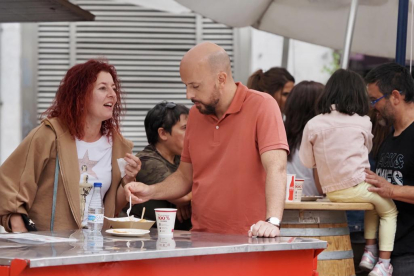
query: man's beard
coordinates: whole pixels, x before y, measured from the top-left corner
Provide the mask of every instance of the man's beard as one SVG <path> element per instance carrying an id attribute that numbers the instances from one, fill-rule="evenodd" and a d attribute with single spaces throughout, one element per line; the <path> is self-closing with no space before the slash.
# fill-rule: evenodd
<path id="1" fill-rule="evenodd" d="M 391 108 L 390 103 L 387 102 L 379 113 L 380 117 L 378 121 L 378 124 L 385 127 L 385 126 L 389 126 L 393 125 L 395 121 L 395 117 Z"/>
<path id="2" fill-rule="evenodd" d="M 215 115 L 216 113 L 216 108 L 219 102 L 218 92 L 216 91 L 211 97 L 209 105 L 200 101 L 192 100 L 193 103 L 198 103 L 202 105 L 200 106 L 196 106 L 200 113 L 204 114 L 205 115 Z"/>

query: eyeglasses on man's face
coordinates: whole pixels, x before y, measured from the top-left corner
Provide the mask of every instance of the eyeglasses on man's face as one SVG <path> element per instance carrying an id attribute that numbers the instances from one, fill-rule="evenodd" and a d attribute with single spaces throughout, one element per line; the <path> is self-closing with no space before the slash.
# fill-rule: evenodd
<path id="1" fill-rule="evenodd" d="M 389 94 L 384 94 L 384 95 L 378 98 L 377 99 L 370 102 L 371 107 L 372 107 L 376 106 L 374 105 Z"/>
<path id="2" fill-rule="evenodd" d="M 388 93 L 384 94 L 382 94 L 384 95 L 370 102 L 371 107 L 374 107 L 377 102 L 378 102 L 385 97 L 386 97 L 390 94 Z M 402 94 L 402 91 L 397 91 L 401 94 Z"/>

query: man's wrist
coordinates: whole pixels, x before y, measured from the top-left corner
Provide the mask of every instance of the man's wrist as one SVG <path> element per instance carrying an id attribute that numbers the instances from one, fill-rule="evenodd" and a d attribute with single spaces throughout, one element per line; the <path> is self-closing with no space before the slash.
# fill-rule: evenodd
<path id="1" fill-rule="evenodd" d="M 389 184 L 393 186 L 391 187 L 390 188 L 390 199 L 395 199 L 396 194 L 395 191 L 399 189 L 401 187 L 403 186 L 400 186 L 391 184 L 391 183 Z"/>

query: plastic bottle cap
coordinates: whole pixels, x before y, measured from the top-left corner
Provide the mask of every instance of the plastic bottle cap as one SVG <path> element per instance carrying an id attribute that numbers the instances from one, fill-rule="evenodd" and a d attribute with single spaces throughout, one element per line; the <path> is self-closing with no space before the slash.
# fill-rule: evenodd
<path id="1" fill-rule="evenodd" d="M 94 187 L 102 187 L 102 183 L 98 182 L 95 182 L 94 185 Z"/>

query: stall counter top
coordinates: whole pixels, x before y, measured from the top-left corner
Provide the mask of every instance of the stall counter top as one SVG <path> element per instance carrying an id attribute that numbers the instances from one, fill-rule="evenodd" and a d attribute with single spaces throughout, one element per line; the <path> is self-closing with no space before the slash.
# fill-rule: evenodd
<path id="1" fill-rule="evenodd" d="M 58 242 L 40 242 L 35 240 L 8 238 L 6 234 L 0 234 L 0 265 L 10 266 L 12 259 L 21 259 L 28 260 L 29 267 L 41 267 L 123 261 L 179 257 L 236 253 L 317 249 L 323 249 L 327 248 L 327 242 L 310 238 L 292 238 L 288 237 L 266 238 L 250 238 L 246 236 L 182 231 L 174 231 L 174 238 L 158 237 L 156 229 L 151 229 L 150 233 L 139 237 L 119 237 L 104 233 L 96 235 L 87 230 L 48 232 L 31 232 L 31 234 L 47 236 L 42 238 L 54 237 L 71 239 Z"/>
<path id="2" fill-rule="evenodd" d="M 285 209 L 292 210 L 341 210 L 345 211 L 352 210 L 374 210 L 374 205 L 370 203 L 350 203 L 332 202 L 325 200 L 317 200 L 319 201 L 301 202 L 285 202 Z"/>

